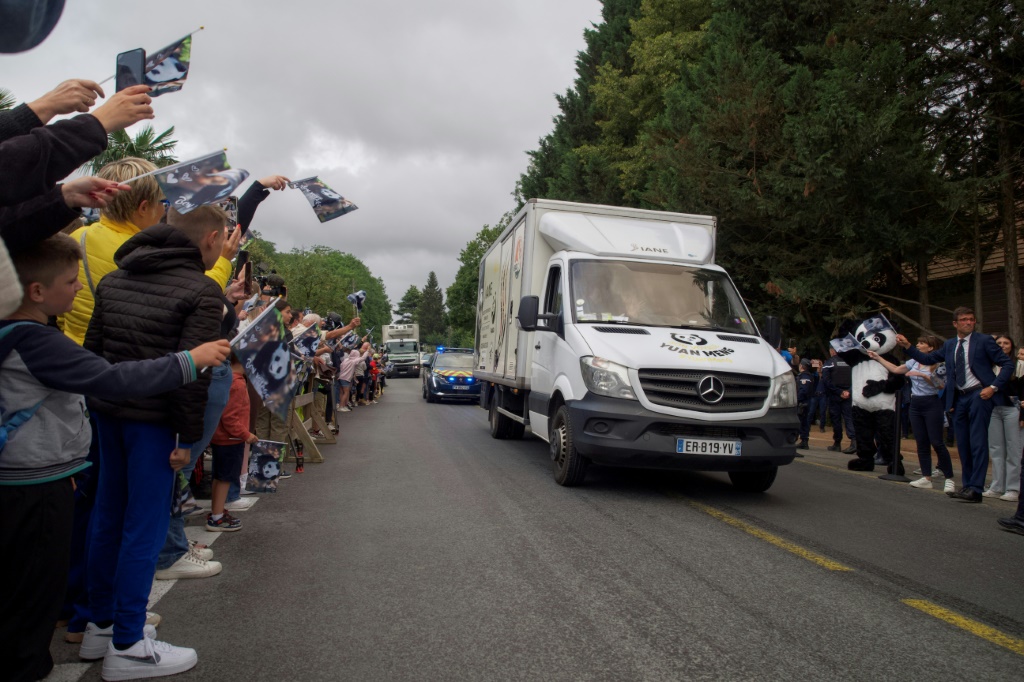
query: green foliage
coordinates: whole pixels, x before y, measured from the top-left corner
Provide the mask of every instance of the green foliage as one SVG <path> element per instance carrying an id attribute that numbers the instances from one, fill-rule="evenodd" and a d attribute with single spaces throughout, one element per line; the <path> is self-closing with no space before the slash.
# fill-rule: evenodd
<path id="1" fill-rule="evenodd" d="M 355 256 L 324 246 L 314 246 L 309 249 L 294 249 L 288 254 L 278 253 L 274 244 L 262 238 L 257 232 L 253 231 L 253 238 L 246 243 L 246 248 L 254 265 L 254 274 L 269 274 L 274 270 L 284 278 L 288 291 L 288 299 L 293 308 L 300 310 L 309 308 L 324 317 L 330 312 L 338 312 L 346 322 L 357 314 L 354 307 L 347 299 L 347 294 L 360 290 L 366 290 L 366 298 L 361 316 L 363 330 L 376 327 L 375 338 L 380 339 L 379 329 L 392 322 L 391 307 L 383 281 L 378 277 L 374 277 L 368 268 Z"/>
<path id="2" fill-rule="evenodd" d="M 421 290 L 414 285 L 410 285 L 395 309 L 395 314 L 398 315 L 397 323 L 402 323 L 406 324 L 418 321 L 418 310 L 421 302 L 422 296 Z"/>
<path id="3" fill-rule="evenodd" d="M 479 285 L 479 268 L 483 255 L 500 235 L 514 217 L 515 213 L 509 212 L 493 227 L 486 225 L 468 242 L 459 255 L 460 267 L 453 282 L 446 291 L 450 335 L 449 344 L 458 347 L 473 347 L 475 340 L 475 324 Z"/>
<path id="4" fill-rule="evenodd" d="M 158 135 L 151 126 L 145 125 L 133 138 L 124 129 L 108 134 L 108 146 L 103 152 L 85 165 L 89 173 L 94 174 L 107 163 L 128 157 L 134 157 L 146 159 L 158 167 L 166 167 L 179 161 L 173 154 L 177 141 L 172 138 L 174 131 L 173 126 Z"/>
<path id="5" fill-rule="evenodd" d="M 425 342 L 435 344 L 447 342 L 447 325 L 444 307 L 443 294 L 439 286 L 436 275 L 432 270 L 428 276 L 428 280 L 422 291 L 421 298 L 417 311 L 417 321 L 420 326 L 420 333 Z"/>
<path id="6" fill-rule="evenodd" d="M 0 111 L 4 111 L 9 110 L 15 107 L 17 103 L 17 99 L 12 92 L 4 88 L 0 88 Z"/>
<path id="7" fill-rule="evenodd" d="M 910 280 L 906 265 L 971 251 L 975 224 L 987 244 L 1012 227 L 1024 176 L 1024 90 L 1021 86 L 1024 23 L 1019 3 L 987 0 L 851 0 L 843 3 L 821 0 L 605 0 L 602 24 L 586 32 L 587 49 L 578 56 L 575 86 L 561 97 L 552 132 L 541 140 L 515 190 L 517 201 L 538 197 L 716 215 L 719 219 L 716 261 L 728 269 L 755 312 L 779 314 L 795 336 L 825 338 L 839 320 L 878 307 L 868 289 L 892 292 Z M 448 295 L 454 321 L 462 318 L 454 295 L 465 297 L 465 281 Z"/>

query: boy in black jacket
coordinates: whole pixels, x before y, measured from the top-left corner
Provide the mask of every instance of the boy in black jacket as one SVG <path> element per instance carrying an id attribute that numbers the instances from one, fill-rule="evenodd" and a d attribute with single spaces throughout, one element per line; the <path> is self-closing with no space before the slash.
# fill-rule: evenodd
<path id="1" fill-rule="evenodd" d="M 111 398 L 161 393 L 196 379 L 198 369 L 217 364 L 230 352 L 225 340 L 143 362 L 111 364 L 84 349 L 46 322 L 49 316 L 68 311 L 80 286 L 78 272 L 81 250 L 77 242 L 64 235 L 56 235 L 17 254 L 13 260 L 25 293 L 16 312 L 0 322 L 0 549 L 0 586 L 0 661 L 4 661 L 4 678 L 13 682 L 44 678 L 54 665 L 48 649 L 67 580 L 72 526 L 73 474 L 89 465 L 85 458 L 92 437 L 82 394 Z"/>
<path id="2" fill-rule="evenodd" d="M 168 530 L 174 472 L 189 462 L 190 447 L 203 436 L 209 375 L 188 385 L 150 398 L 89 401 L 98 425 L 101 463 L 96 504 L 92 521 L 88 576 L 92 622 L 88 623 L 79 656 L 88 660 L 103 657 L 103 679 L 129 679 L 174 674 L 191 668 L 197 661 L 196 651 L 154 641 L 144 634 L 146 608 L 158 556 Z M 171 210 L 167 224 L 158 224 L 134 235 L 114 255 L 119 269 L 105 276 L 96 289 L 96 305 L 83 346 L 113 363 L 153 358 L 218 339 L 225 308 L 219 285 L 204 274 L 219 258 L 225 236 L 226 213 L 214 206 L 202 206 L 184 215 Z"/>

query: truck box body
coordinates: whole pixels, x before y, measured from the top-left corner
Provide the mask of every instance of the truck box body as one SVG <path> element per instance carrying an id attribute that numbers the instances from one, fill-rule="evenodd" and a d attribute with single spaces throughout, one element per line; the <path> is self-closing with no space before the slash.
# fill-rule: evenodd
<path id="1" fill-rule="evenodd" d="M 385 325 L 382 330 L 383 343 L 387 349 L 389 355 L 389 359 L 393 364 L 393 375 L 419 376 L 420 368 L 420 358 L 419 329 L 418 324 L 414 323 L 402 324 Z"/>
<path id="2" fill-rule="evenodd" d="M 738 471 L 771 469 L 794 459 L 796 438 L 795 386 L 789 366 L 762 337 L 727 273 L 715 263 L 716 222 L 714 217 L 531 199 L 481 259 L 476 338 L 477 378 L 485 384 L 480 405 L 492 411 L 492 421 L 512 420 L 550 442 L 551 419 L 563 404 L 573 421 L 574 445 L 589 461 L 629 465 Z M 540 313 L 551 318 L 530 330 L 516 325 L 522 299 L 538 296 Z M 694 453 L 693 447 L 727 448 L 730 455 Z M 584 376 L 600 379 L 595 390 Z"/>

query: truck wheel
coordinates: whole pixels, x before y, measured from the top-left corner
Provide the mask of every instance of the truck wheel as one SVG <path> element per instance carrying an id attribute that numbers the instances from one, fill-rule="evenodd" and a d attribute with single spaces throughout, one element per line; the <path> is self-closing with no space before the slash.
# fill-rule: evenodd
<path id="1" fill-rule="evenodd" d="M 758 493 L 767 491 L 775 481 L 779 467 L 773 467 L 769 470 L 765 471 L 735 471 L 729 472 L 729 476 L 734 487 L 741 491 L 745 492 Z"/>
<path id="2" fill-rule="evenodd" d="M 524 434 L 525 426 L 518 422 L 497 411 L 497 396 L 493 396 L 490 403 L 489 413 L 490 433 L 492 437 L 496 439 L 518 439 L 522 438 Z"/>
<path id="3" fill-rule="evenodd" d="M 570 487 L 582 484 L 586 475 L 590 460 L 579 453 L 574 444 L 573 432 L 567 407 L 563 405 L 558 409 L 551 424 L 549 438 L 550 450 L 553 462 L 553 470 L 555 481 L 562 486 Z"/>

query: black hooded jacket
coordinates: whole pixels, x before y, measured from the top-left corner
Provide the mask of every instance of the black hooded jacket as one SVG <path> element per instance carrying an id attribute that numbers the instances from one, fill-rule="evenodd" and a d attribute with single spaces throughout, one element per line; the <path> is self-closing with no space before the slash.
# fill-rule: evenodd
<path id="1" fill-rule="evenodd" d="M 219 339 L 224 307 L 220 286 L 206 275 L 200 250 L 184 233 L 170 225 L 159 224 L 138 233 L 120 247 L 114 257 L 119 269 L 105 276 L 97 286 L 96 305 L 83 345 L 112 363 L 157 358 Z M 198 380 L 172 391 L 148 398 L 111 401 L 95 399 L 89 401 L 90 409 L 121 418 L 161 424 L 172 428 L 178 435 L 181 446 L 188 446 L 202 438 L 209 376 L 201 373 Z"/>

